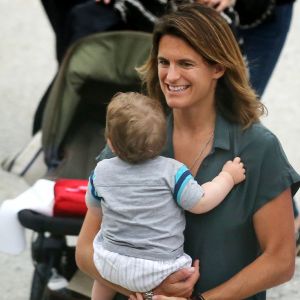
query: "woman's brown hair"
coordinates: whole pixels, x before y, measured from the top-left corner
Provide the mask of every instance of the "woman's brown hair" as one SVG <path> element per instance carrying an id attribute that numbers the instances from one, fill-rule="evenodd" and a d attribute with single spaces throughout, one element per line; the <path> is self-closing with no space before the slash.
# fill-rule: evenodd
<path id="1" fill-rule="evenodd" d="M 178 37 L 183 40 L 188 44 L 209 64 L 219 64 L 225 68 L 225 73 L 218 81 L 215 94 L 216 108 L 226 119 L 240 124 L 244 127 L 248 127 L 254 122 L 258 121 L 260 117 L 265 111 L 264 105 L 258 100 L 257 96 L 249 83 L 247 68 L 238 45 L 230 27 L 222 16 L 213 9 L 202 5 L 197 3 L 179 6 L 177 11 L 166 14 L 159 19 L 155 26 L 153 34 L 153 44 L 151 53 L 149 58 L 145 65 L 138 69 L 150 97 L 157 99 L 165 103 L 164 96 L 159 85 L 157 58 L 160 40 L 165 35 L 172 35 Z"/>
<path id="2" fill-rule="evenodd" d="M 131 93 L 119 93 L 115 95 L 107 107 L 106 124 L 105 134 L 107 139 L 109 139 L 116 155 L 120 157 L 121 159 L 130 163 L 138 163 L 153 158 L 161 153 L 166 141 L 166 118 L 161 103 L 142 94 L 130 92 Z"/>

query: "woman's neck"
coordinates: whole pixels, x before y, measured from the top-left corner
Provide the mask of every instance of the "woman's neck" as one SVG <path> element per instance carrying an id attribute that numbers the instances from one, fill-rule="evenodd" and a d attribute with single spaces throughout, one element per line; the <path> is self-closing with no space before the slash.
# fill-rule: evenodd
<path id="1" fill-rule="evenodd" d="M 174 129 L 178 132 L 183 132 L 192 134 L 195 133 L 211 131 L 214 129 L 216 117 L 216 112 L 215 108 L 209 108 L 211 109 L 205 108 L 207 109 L 199 109 L 197 110 L 193 109 L 189 110 L 175 109 L 173 111 L 174 125 Z"/>
<path id="2" fill-rule="evenodd" d="M 196 110 L 194 109 L 189 111 L 180 109 L 180 110 L 173 109 L 173 116 L 174 123 L 173 134 L 173 138 L 174 158 L 183 163 L 190 169 L 191 173 L 195 176 L 203 160 L 210 152 L 212 148 L 214 137 L 214 133 L 216 117 L 216 113 L 215 109 Z"/>

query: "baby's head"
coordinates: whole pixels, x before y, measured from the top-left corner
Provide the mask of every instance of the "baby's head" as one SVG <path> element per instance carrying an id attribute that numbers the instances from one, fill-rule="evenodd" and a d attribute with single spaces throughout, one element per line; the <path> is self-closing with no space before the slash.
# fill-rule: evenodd
<path id="1" fill-rule="evenodd" d="M 107 108 L 106 121 L 106 128 L 105 133 L 108 143 L 110 143 L 113 151 L 119 158 L 130 163 L 138 163 L 155 157 L 160 154 L 165 144 L 166 138 L 166 118 L 162 107 L 159 102 L 141 94 L 131 92 L 129 93 L 117 93 L 112 99 Z"/>

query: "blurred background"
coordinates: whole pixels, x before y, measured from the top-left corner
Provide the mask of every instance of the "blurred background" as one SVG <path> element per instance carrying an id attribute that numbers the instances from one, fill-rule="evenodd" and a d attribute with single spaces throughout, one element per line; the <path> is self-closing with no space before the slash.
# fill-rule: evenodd
<path id="1" fill-rule="evenodd" d="M 20 150 L 27 144 L 31 137 L 33 118 L 38 103 L 53 77 L 57 67 L 55 55 L 54 35 L 39 0 L 0 0 L 0 115 L 0 162 L 8 156 Z M 285 47 L 270 82 L 264 95 L 263 100 L 269 111 L 269 115 L 262 120 L 280 139 L 288 157 L 293 166 L 300 172 L 300 79 L 299 75 L 300 63 L 300 5 L 299 1 L 295 4 L 292 26 Z M 30 284 L 33 269 L 28 243 L 26 251 L 16 256 L 0 253 L 0 300 L 27 300 L 29 296 Z M 22 179 L 0 169 L 0 203 L 4 200 L 14 198 L 29 187 Z M 297 269 L 295 277 L 292 281 L 271 291 L 268 299 L 300 299 L 300 267 L 299 258 L 297 258 Z M 300 194 L 298 193 L 296 200 L 300 206 Z M 30 241 L 31 233 L 27 231 L 27 240 Z"/>

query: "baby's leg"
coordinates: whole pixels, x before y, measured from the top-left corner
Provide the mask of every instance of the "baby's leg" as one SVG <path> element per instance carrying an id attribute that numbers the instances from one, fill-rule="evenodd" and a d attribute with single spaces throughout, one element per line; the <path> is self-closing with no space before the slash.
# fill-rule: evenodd
<path id="1" fill-rule="evenodd" d="M 113 289 L 110 289 L 110 288 L 95 280 L 93 285 L 92 292 L 92 300 L 112 300 L 116 293 Z"/>

